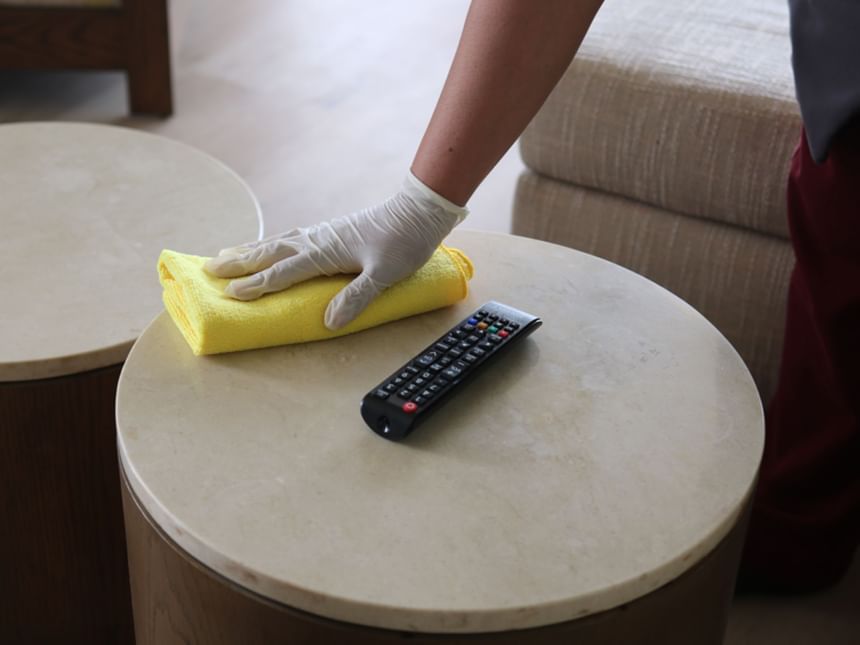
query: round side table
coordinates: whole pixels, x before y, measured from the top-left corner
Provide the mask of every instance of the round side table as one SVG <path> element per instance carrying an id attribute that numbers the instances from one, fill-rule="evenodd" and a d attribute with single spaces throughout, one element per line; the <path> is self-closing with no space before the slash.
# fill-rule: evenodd
<path id="1" fill-rule="evenodd" d="M 407 638 L 416 643 L 721 643 L 743 536 L 745 514 L 763 447 L 763 412 L 753 380 L 735 350 L 700 314 L 664 289 L 619 266 L 567 248 L 509 235 L 458 231 L 448 241 L 471 256 L 477 268 L 468 299 L 455 306 L 330 341 L 195 359 L 166 314 L 156 319 L 138 339 L 122 372 L 116 400 L 133 600 L 139 644 L 389 643 Z M 542 317 L 544 324 L 401 443 L 386 442 L 364 426 L 357 407 L 363 394 L 422 348 L 488 300 L 498 300 Z"/>
<path id="2" fill-rule="evenodd" d="M 0 576 L 0 642 L 20 644 L 54 642 L 133 643 L 133 632 L 115 436 L 115 392 L 122 362 L 142 329 L 162 309 L 155 262 L 163 246 L 204 254 L 260 235 L 259 205 L 245 184 L 223 164 L 189 147 L 161 137 L 109 126 L 64 123 L 24 123 L 0 126 L 0 196 L 0 256 L 4 265 L 0 289 L 0 469 L 4 481 L 0 491 L 0 551 L 4 562 Z"/>

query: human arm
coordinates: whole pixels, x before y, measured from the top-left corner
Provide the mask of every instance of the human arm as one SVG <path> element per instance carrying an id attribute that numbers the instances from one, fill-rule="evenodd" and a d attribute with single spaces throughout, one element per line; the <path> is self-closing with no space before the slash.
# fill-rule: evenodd
<path id="1" fill-rule="evenodd" d="M 569 65 L 603 0 L 472 0 L 459 45 L 443 90 L 412 164 L 412 172 L 427 185 L 456 204 L 465 204 L 474 191 L 522 132 L 540 108 Z"/>
<path id="2" fill-rule="evenodd" d="M 249 276 L 230 282 L 226 294 L 247 301 L 318 275 L 357 272 L 358 276 L 333 299 L 326 310 L 325 324 L 334 330 L 353 320 L 384 289 L 421 267 L 454 226 L 466 215 L 462 206 L 534 116 L 570 62 L 600 5 L 600 0 L 473 0 L 445 86 L 401 191 L 383 204 L 340 218 L 223 251 L 206 265 L 208 271 L 222 278 Z"/>

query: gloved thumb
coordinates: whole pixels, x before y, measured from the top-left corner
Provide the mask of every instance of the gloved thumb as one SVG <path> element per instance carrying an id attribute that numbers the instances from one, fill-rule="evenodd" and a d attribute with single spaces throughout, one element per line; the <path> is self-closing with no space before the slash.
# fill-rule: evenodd
<path id="1" fill-rule="evenodd" d="M 325 313 L 324 322 L 327 328 L 331 330 L 336 330 L 344 326 L 356 318 L 387 286 L 375 280 L 366 272 L 362 272 L 333 298 L 328 305 Z"/>

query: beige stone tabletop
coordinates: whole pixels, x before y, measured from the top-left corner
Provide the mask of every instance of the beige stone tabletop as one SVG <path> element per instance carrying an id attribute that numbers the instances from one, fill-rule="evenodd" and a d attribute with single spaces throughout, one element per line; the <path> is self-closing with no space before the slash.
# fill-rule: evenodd
<path id="1" fill-rule="evenodd" d="M 221 248 L 257 238 L 262 224 L 256 199 L 242 180 L 220 162 L 192 148 L 166 138 L 113 126 L 67 123 L 17 123 L 0 126 L 0 276 L 0 382 L 49 378 L 122 363 L 136 337 L 161 309 L 160 286 L 153 278 L 159 252 L 165 247 L 198 254 L 214 254 Z"/>
<path id="2" fill-rule="evenodd" d="M 734 524 L 754 480 L 763 446 L 763 413 L 754 383 L 734 348 L 699 314 L 671 293 L 616 265 L 564 247 L 502 234 L 456 231 L 447 241 L 471 256 L 476 268 L 469 298 L 456 306 L 329 341 L 195 359 L 166 314 L 153 321 L 133 348 L 120 378 L 117 412 L 120 456 L 132 488 L 147 512 L 166 534 L 199 562 L 244 587 L 276 601 L 329 618 L 378 627 L 426 632 L 485 632 L 546 625 L 601 611 L 648 593 L 681 574 L 710 551 Z M 488 300 L 498 300 L 542 317 L 544 325 L 402 442 L 388 442 L 364 427 L 358 404 L 366 392 L 447 329 Z"/>

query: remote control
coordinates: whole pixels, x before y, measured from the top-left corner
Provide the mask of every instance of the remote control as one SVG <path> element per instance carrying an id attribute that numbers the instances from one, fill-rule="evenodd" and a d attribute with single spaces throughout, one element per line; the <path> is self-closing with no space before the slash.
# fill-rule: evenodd
<path id="1" fill-rule="evenodd" d="M 361 415 L 369 427 L 378 434 L 390 440 L 399 440 L 408 435 L 417 425 L 425 420 L 482 368 L 494 361 L 512 345 L 527 336 L 542 324 L 540 318 L 491 300 L 448 331 L 368 393 L 361 401 Z"/>

